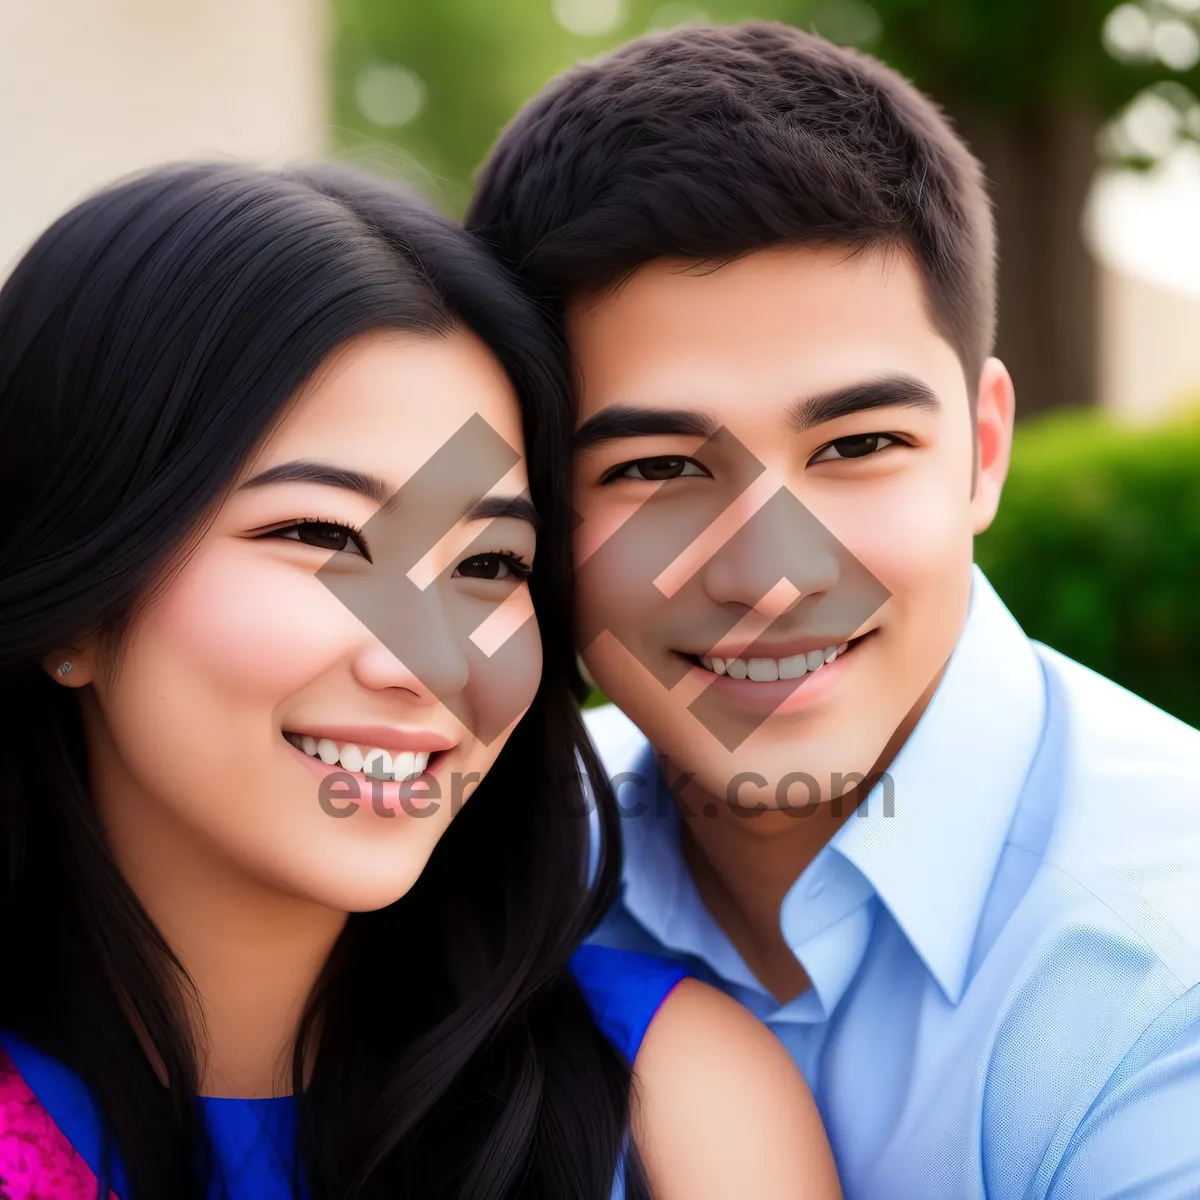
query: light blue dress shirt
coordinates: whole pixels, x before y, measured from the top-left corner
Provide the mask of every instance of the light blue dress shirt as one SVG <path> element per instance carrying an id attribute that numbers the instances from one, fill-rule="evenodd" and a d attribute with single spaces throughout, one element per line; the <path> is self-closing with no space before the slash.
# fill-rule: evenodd
<path id="1" fill-rule="evenodd" d="M 675 956 L 747 1006 L 779 1036 L 809 1082 L 825 1122 L 848 1200 L 1174 1200 L 1200 1196 L 1200 733 L 1051 649 L 1029 641 L 977 568 L 966 626 L 932 702 L 892 765 L 892 816 L 878 787 L 790 888 L 781 906 L 781 930 L 813 986 L 782 1007 L 763 989 L 701 902 L 679 852 L 678 821 L 644 737 L 612 706 L 588 713 L 588 724 L 610 777 L 620 775 L 626 857 L 621 898 L 594 936 L 598 943 Z"/>

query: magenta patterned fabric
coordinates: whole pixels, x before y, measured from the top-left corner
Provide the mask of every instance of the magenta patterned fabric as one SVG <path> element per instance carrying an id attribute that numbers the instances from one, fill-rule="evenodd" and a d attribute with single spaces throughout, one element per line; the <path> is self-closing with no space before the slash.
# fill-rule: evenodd
<path id="1" fill-rule="evenodd" d="M 94 1174 L 43 1108 L 23 1079 L 5 1050 L 0 1046 L 0 1200 L 97 1200 L 97 1182 Z M 109 1192 L 109 1200 L 118 1200 L 115 1192 Z"/>

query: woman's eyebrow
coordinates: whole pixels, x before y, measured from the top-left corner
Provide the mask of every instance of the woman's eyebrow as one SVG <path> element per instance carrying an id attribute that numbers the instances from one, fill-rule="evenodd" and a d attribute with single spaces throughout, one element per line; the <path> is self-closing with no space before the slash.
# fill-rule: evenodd
<path id="1" fill-rule="evenodd" d="M 386 481 L 374 475 L 313 460 L 294 460 L 264 470 L 241 485 L 242 489 L 289 482 L 308 482 L 347 490 L 366 497 L 385 509 L 392 507 L 397 495 Z M 483 497 L 464 514 L 466 520 L 514 518 L 526 521 L 540 531 L 543 523 L 530 499 L 524 495 Z"/>
<path id="2" fill-rule="evenodd" d="M 395 492 L 384 480 L 372 475 L 313 460 L 294 460 L 264 470 L 241 485 L 242 489 L 286 482 L 309 482 L 351 491 L 366 497 L 381 506 L 387 505 Z"/>
<path id="3" fill-rule="evenodd" d="M 536 531 L 540 531 L 543 523 L 530 499 L 524 496 L 494 496 L 482 498 L 469 509 L 466 515 L 466 520 L 474 520 L 504 518 L 516 518 L 530 523 Z"/>

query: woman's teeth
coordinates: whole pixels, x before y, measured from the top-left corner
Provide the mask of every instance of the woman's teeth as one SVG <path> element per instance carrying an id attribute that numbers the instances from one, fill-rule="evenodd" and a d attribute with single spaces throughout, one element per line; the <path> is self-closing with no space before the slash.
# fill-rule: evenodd
<path id="1" fill-rule="evenodd" d="M 394 755 L 379 747 L 365 749 L 354 743 L 338 744 L 331 739 L 285 732 L 285 737 L 291 744 L 310 756 L 319 758 L 327 765 L 339 764 L 344 770 L 354 773 L 361 771 L 369 778 L 401 782 L 418 777 L 425 771 L 431 752 L 400 752 Z"/>
<path id="2" fill-rule="evenodd" d="M 725 659 L 714 656 L 701 656 L 700 661 L 705 668 L 719 675 L 726 674 L 733 679 L 761 682 L 798 679 L 832 661 L 848 649 L 848 641 L 839 645 L 810 651 L 780 659 L 764 658 L 737 658 Z"/>

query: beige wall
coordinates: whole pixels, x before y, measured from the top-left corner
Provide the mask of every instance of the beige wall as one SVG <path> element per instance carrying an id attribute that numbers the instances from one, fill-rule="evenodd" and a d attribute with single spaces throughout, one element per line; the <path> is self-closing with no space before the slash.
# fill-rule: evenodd
<path id="1" fill-rule="evenodd" d="M 1167 288 L 1107 265 L 1100 266 L 1100 324 L 1099 375 L 1102 405 L 1113 413 L 1135 420 L 1154 420 L 1187 401 L 1200 403 L 1200 297 Z"/>
<path id="2" fill-rule="evenodd" d="M 1099 265 L 1099 325 L 1098 370 L 1101 404 L 1113 413 L 1134 420 L 1154 420 L 1186 401 L 1200 401 L 1200 225 L 1200 147 L 1184 146 L 1149 172 L 1099 171 L 1084 216 L 1084 231 Z"/>
<path id="3" fill-rule="evenodd" d="M 314 157 L 325 149 L 328 128 L 326 0 L 0 0 L 0 277 L 8 272 L 21 252 L 46 225 L 81 196 L 119 176 L 156 163 L 183 158 L 236 156 L 271 162 Z"/>

